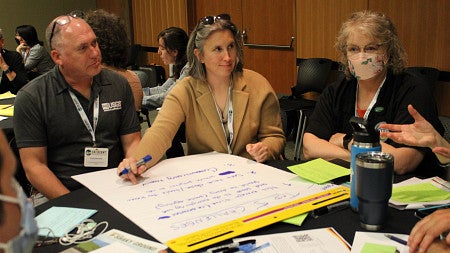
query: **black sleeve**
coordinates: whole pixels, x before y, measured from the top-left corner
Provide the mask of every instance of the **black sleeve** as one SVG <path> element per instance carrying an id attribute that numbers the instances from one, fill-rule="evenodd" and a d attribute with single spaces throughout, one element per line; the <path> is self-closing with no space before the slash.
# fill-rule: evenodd
<path id="1" fill-rule="evenodd" d="M 7 51 L 3 55 L 5 62 L 9 66 L 10 70 L 15 72 L 16 76 L 11 82 L 4 72 L 3 75 L 1 84 L 2 88 L 1 87 L 2 92 L 10 91 L 11 93 L 16 94 L 28 81 L 27 74 L 23 62 L 22 57 L 19 53 L 12 51 Z"/>
<path id="2" fill-rule="evenodd" d="M 313 134 L 319 138 L 327 140 L 333 135 L 334 128 L 333 125 L 333 106 L 335 97 L 334 90 L 334 86 L 329 84 L 322 93 L 319 99 L 309 120 L 308 119 L 308 124 L 305 132 Z"/>

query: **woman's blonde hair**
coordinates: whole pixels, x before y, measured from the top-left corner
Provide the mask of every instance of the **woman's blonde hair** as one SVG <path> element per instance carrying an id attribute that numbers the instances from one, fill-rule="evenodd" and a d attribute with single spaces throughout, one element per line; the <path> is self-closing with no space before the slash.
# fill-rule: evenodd
<path id="1" fill-rule="evenodd" d="M 345 73 L 347 77 L 351 77 L 348 66 L 348 61 L 346 47 L 347 49 L 347 41 L 351 33 L 357 32 L 361 32 L 378 42 L 386 50 L 388 59 L 386 66 L 387 68 L 392 70 L 394 74 L 398 74 L 404 71 L 407 58 L 405 51 L 400 42 L 394 25 L 390 19 L 385 14 L 366 10 L 367 11 L 356 12 L 352 14 L 348 20 L 343 23 L 337 37 L 337 41 L 335 45 L 336 49 L 340 52 L 340 61 L 345 67 Z"/>

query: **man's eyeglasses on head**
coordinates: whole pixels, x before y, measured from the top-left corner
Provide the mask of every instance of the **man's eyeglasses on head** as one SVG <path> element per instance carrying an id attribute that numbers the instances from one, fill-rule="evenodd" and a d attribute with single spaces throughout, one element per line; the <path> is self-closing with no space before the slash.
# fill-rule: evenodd
<path id="1" fill-rule="evenodd" d="M 69 23 L 70 23 L 71 19 L 74 18 L 79 18 L 79 16 L 75 14 L 70 13 L 70 14 L 63 16 L 60 17 L 56 19 L 53 23 L 53 24 L 49 40 L 49 45 L 53 50 L 52 44 L 52 40 L 54 36 L 55 29 L 57 24 L 61 26 L 63 26 Z"/>
<path id="2" fill-rule="evenodd" d="M 228 14 L 220 14 L 216 16 L 206 16 L 201 19 L 200 18 L 200 23 L 204 25 L 211 25 L 218 21 L 219 20 L 223 20 L 230 21 L 231 19 L 230 15 Z"/>

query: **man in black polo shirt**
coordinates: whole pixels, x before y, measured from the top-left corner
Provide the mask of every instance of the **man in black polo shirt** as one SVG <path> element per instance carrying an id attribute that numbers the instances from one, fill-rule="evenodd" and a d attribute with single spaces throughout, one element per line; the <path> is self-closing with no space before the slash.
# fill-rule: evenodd
<path id="1" fill-rule="evenodd" d="M 89 25 L 82 19 L 70 16 L 60 16 L 50 23 L 46 31 L 46 37 L 51 49 L 51 56 L 57 65 L 47 73 L 33 80 L 18 93 L 15 102 L 14 129 L 21 160 L 27 176 L 33 187 L 49 199 L 56 198 L 82 186 L 70 176 L 103 169 L 116 167 L 123 158 L 127 156 L 130 149 L 140 141 L 140 126 L 134 105 L 132 91 L 125 78 L 101 67 L 101 55 L 96 36 Z"/>
<path id="2" fill-rule="evenodd" d="M 5 93 L 9 91 L 14 94 L 17 94 L 18 90 L 24 86 L 28 81 L 25 68 L 24 67 L 22 56 L 17 52 L 4 49 L 5 42 L 1 28 L 0 31 L 0 81 L 0 94 Z"/>

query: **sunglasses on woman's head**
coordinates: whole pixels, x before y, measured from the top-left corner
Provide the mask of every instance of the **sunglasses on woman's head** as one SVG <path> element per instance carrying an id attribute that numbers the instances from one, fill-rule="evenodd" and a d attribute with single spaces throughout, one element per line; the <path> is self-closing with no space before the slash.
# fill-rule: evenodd
<path id="1" fill-rule="evenodd" d="M 230 15 L 228 14 L 220 14 L 216 16 L 206 16 L 201 19 L 200 18 L 200 23 L 204 25 L 211 25 L 218 21 L 219 20 L 223 20 L 230 21 L 231 19 Z"/>

